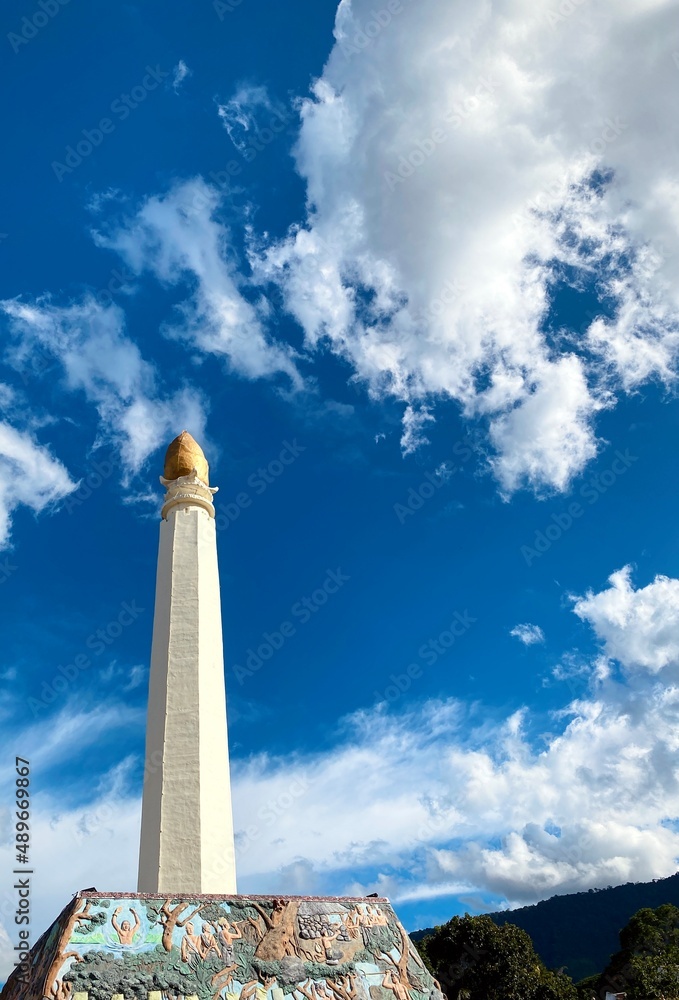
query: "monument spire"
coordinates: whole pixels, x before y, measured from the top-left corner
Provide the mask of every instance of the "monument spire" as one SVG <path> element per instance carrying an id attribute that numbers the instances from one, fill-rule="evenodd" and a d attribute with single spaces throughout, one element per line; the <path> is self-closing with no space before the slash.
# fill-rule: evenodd
<path id="1" fill-rule="evenodd" d="M 162 482 L 167 491 L 162 509 L 152 646 L 138 882 L 139 893 L 236 894 L 236 878 L 227 730 L 220 598 L 213 497 L 217 490 L 209 486 L 209 467 L 201 448 L 186 430 L 168 446 Z"/>

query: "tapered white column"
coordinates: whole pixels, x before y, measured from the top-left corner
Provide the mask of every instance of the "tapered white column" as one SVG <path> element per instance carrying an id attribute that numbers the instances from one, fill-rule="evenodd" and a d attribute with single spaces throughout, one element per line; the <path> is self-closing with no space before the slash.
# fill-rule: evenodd
<path id="1" fill-rule="evenodd" d="M 220 597 L 214 512 L 205 459 L 195 441 L 185 432 L 169 447 L 163 483 L 168 487 L 161 522 L 151 663 L 138 887 L 139 892 L 230 894 L 237 892 L 228 749 Z M 186 473 L 186 464 L 196 466 Z"/>

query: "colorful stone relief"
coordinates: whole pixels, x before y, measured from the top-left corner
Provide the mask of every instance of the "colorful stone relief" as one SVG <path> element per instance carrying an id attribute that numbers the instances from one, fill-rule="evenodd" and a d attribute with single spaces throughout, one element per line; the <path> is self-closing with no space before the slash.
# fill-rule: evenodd
<path id="1" fill-rule="evenodd" d="M 133 1000 L 283 1000 L 287 995 L 293 1000 L 442 1000 L 442 995 L 386 900 L 289 897 L 205 897 L 192 899 L 90 894 L 76 898 L 31 953 L 30 985 L 19 983 L 15 973 L 0 995 L 0 1000 Z"/>

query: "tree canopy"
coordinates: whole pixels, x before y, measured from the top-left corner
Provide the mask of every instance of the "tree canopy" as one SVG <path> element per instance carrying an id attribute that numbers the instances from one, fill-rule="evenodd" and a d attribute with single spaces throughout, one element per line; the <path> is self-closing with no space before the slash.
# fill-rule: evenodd
<path id="1" fill-rule="evenodd" d="M 547 970 L 535 952 L 531 939 L 526 932 L 511 924 L 498 925 L 488 916 L 466 916 L 453 918 L 419 943 L 421 954 L 440 983 L 449 1000 L 576 1000 L 577 992 L 570 978 L 564 974 Z"/>
<path id="2" fill-rule="evenodd" d="M 605 992 L 626 992 L 629 1000 L 679 1000 L 679 908 L 671 904 L 665 904 L 654 909 L 644 908 L 635 913 L 620 933 L 620 951 L 614 955 L 598 982 L 595 995 L 605 996 Z"/>

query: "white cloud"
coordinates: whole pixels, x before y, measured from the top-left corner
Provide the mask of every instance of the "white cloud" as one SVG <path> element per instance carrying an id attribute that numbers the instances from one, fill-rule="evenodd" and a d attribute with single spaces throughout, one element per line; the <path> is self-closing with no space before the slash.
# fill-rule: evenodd
<path id="1" fill-rule="evenodd" d="M 397 12 L 376 18 L 371 0 L 341 0 L 336 17 L 334 48 L 310 98 L 303 101 L 295 161 L 307 187 L 307 214 L 279 241 L 246 226 L 250 274 L 240 273 L 233 236 L 220 217 L 220 193 L 199 179 L 176 183 L 166 195 L 147 198 L 133 216 L 95 239 L 120 253 L 136 275 L 149 269 L 162 283 L 192 288 L 165 331 L 198 352 L 223 357 L 234 371 L 250 379 L 285 375 L 295 387 L 302 386 L 297 353 L 266 332 L 274 310 L 261 291 L 274 284 L 303 331 L 308 352 L 332 350 L 351 365 L 356 378 L 374 398 L 396 397 L 404 406 L 402 449 L 407 455 L 427 441 L 425 424 L 435 419 L 438 399 L 454 399 L 467 420 L 485 423 L 492 451 L 488 462 L 506 496 L 521 488 L 563 490 L 597 453 L 596 414 L 650 378 L 674 383 L 679 349 L 679 295 L 674 278 L 679 253 L 679 211 L 671 141 L 678 128 L 672 97 L 679 73 L 674 54 L 679 48 L 676 0 L 605 0 L 577 7 L 569 17 L 540 14 L 529 0 L 470 8 L 459 0 L 405 0 Z M 246 162 L 258 154 L 254 141 L 266 126 L 268 143 L 292 117 L 262 86 L 244 85 L 217 108 L 225 129 Z M 597 293 L 601 303 L 581 329 L 553 329 L 552 296 L 562 285 Z"/>
<path id="2" fill-rule="evenodd" d="M 549 895 L 626 881 L 652 879 L 674 873 L 679 852 L 679 785 L 675 767 L 679 741 L 679 691 L 669 675 L 665 684 L 650 672 L 657 665 L 675 662 L 671 626 L 653 643 L 654 630 L 664 615 L 672 623 L 679 581 L 659 578 L 646 588 L 632 589 L 627 570 L 613 575 L 611 589 L 577 599 L 573 609 L 593 626 L 609 655 L 617 655 L 628 670 L 640 664 L 645 667 L 629 684 L 615 681 L 594 655 L 587 680 L 581 679 L 582 696 L 553 716 L 553 731 L 537 741 L 527 733 L 537 726 L 526 710 L 492 724 L 479 707 L 452 702 L 431 703 L 392 715 L 380 708 L 355 715 L 344 743 L 328 753 L 290 761 L 259 758 L 235 769 L 236 816 L 247 815 L 252 834 L 241 836 L 239 863 L 246 884 L 258 887 L 294 861 L 305 863 L 320 891 L 345 892 L 359 884 L 372 890 L 389 880 L 389 893 L 396 901 L 445 893 L 449 885 L 492 893 L 516 903 L 534 902 Z M 513 633 L 528 627 L 532 640 L 539 631 L 535 626 L 519 626 Z"/>
<path id="3" fill-rule="evenodd" d="M 136 664 L 130 668 L 127 684 L 125 686 L 123 690 L 127 692 L 133 690 L 141 685 L 146 678 L 147 674 L 147 667 L 143 664 Z"/>
<path id="4" fill-rule="evenodd" d="M 434 422 L 434 418 L 427 408 L 415 409 L 409 405 L 406 409 L 403 418 L 403 431 L 400 443 L 403 454 L 407 455 L 415 452 L 419 447 L 428 442 L 423 430 L 428 422 Z"/>
<path id="5" fill-rule="evenodd" d="M 609 588 L 597 594 L 590 592 L 575 601 L 574 611 L 583 620 L 588 622 L 604 645 L 604 654 L 620 662 L 629 674 L 640 670 L 654 674 L 670 669 L 679 680 L 679 580 L 658 575 L 647 587 L 635 590 L 631 582 L 631 567 L 627 566 L 611 575 Z"/>
<path id="6" fill-rule="evenodd" d="M 30 432 L 19 430 L 3 420 L 0 424 L 0 547 L 5 546 L 9 541 L 13 511 L 23 505 L 38 513 L 57 503 L 78 487 L 63 464 L 53 456 L 48 448 L 39 444 Z"/>
<path id="7" fill-rule="evenodd" d="M 276 343 L 265 335 L 263 320 L 269 308 L 263 298 L 251 303 L 241 292 L 240 286 L 246 283 L 238 274 L 230 255 L 229 232 L 215 217 L 219 201 L 218 192 L 198 179 L 175 185 L 166 196 L 148 198 L 135 215 L 108 235 L 94 234 L 98 244 L 118 251 L 136 274 L 148 268 L 163 284 L 172 285 L 189 282 L 195 285 L 195 293 L 179 307 L 179 320 L 167 328 L 168 334 L 185 340 L 200 351 L 226 358 L 235 371 L 249 378 L 267 377 L 282 371 L 296 387 L 302 384 L 290 348 Z"/>
<path id="8" fill-rule="evenodd" d="M 136 863 L 138 847 L 140 806 L 138 798 L 111 792 L 83 806 L 68 808 L 46 795 L 38 795 L 33 799 L 31 836 L 32 856 L 38 876 L 34 879 L 32 897 L 32 924 L 34 931 L 33 943 L 41 933 L 49 927 L 69 901 L 76 890 L 93 886 L 99 890 L 130 891 L 136 884 Z M 17 905 L 16 892 L 8 887 L 0 895 L 0 979 L 9 973 L 13 964 L 12 950 L 5 947 L 5 935 L 9 938 L 13 948 L 16 943 L 14 912 Z M 14 868 L 12 848 L 0 847 L 0 858 L 7 873 Z"/>
<path id="9" fill-rule="evenodd" d="M 227 102 L 218 105 L 218 113 L 229 136 L 236 149 L 249 161 L 258 152 L 251 139 L 260 131 L 259 119 L 266 113 L 268 122 L 273 118 L 283 123 L 291 117 L 281 106 L 273 102 L 266 88 L 262 86 L 242 85 Z M 283 131 L 277 123 L 276 132 Z"/>
<path id="10" fill-rule="evenodd" d="M 531 645 L 545 642 L 544 634 L 540 626 L 527 623 L 517 625 L 510 631 L 510 635 L 519 639 L 525 645 Z"/>
<path id="11" fill-rule="evenodd" d="M 649 879 L 673 874 L 679 849 L 679 835 L 666 819 L 679 816 L 679 790 L 674 772 L 679 701 L 672 691 L 648 695 L 643 711 L 628 713 L 626 705 L 607 704 L 604 698 L 574 705 L 570 724 L 541 751 L 534 750 L 515 718 L 489 732 L 453 704 L 431 704 L 398 718 L 369 713 L 351 742 L 329 754 L 296 763 L 263 760 L 235 773 L 236 816 L 247 816 L 252 834 L 241 833 L 239 861 L 242 883 L 260 889 L 287 865 L 301 858 L 311 867 L 321 891 L 344 892 L 357 877 L 374 888 L 381 875 L 391 874 L 390 894 L 396 899 L 425 897 L 451 882 L 507 897 L 512 903 L 536 901 L 555 892 L 575 891 L 616 882 Z"/>
<path id="12" fill-rule="evenodd" d="M 673 613 L 679 581 L 661 579 L 634 591 L 626 571 L 619 572 L 608 589 L 576 600 L 575 611 L 590 622 L 607 650 L 612 637 L 633 678 L 621 681 L 599 671 L 594 656 L 591 687 L 551 720 L 554 732 L 531 737 L 540 722 L 524 710 L 494 721 L 482 705 L 440 700 L 389 711 L 382 704 L 344 720 L 343 739 L 331 750 L 276 758 L 266 755 L 232 762 L 239 884 L 240 891 L 344 893 L 367 891 L 387 892 L 395 902 L 482 891 L 515 904 L 531 903 L 550 895 L 632 880 L 649 880 L 674 873 L 679 852 L 679 780 L 675 769 L 679 744 L 679 688 L 656 664 L 675 662 L 672 641 L 663 639 L 660 658 L 648 650 L 653 626 L 661 609 Z M 37 921 L 46 923 L 66 901 L 76 884 L 118 889 L 131 886 L 138 845 L 139 804 L 129 787 L 130 760 L 101 779 L 90 803 L 74 806 L 37 798 L 34 837 L 42 876 Z M 36 746 L 36 764 L 57 763 L 63 773 L 82 756 L 82 742 L 72 736 L 143 725 L 139 713 L 112 706 L 77 712 L 69 705 L 57 719 L 38 723 L 21 741 L 29 755 Z M 0 860 L 9 871 L 6 838 L 0 837 Z M 73 857 L 66 869 L 55 860 Z M 11 780 L 5 767 L 0 779 Z"/>
<path id="13" fill-rule="evenodd" d="M 177 65 L 173 69 L 173 76 L 172 85 L 175 92 L 178 92 L 182 83 L 188 76 L 192 75 L 192 72 L 184 61 L 180 60 Z"/>
<path id="14" fill-rule="evenodd" d="M 69 698 L 59 710 L 50 713 L 48 708 L 29 725 L 24 725 L 19 734 L 11 732 L 11 739 L 29 750 L 31 763 L 43 773 L 73 760 L 77 748 L 84 749 L 98 741 L 106 733 L 126 728 L 141 727 L 144 723 L 144 715 L 141 710 L 112 702 L 86 708 L 74 698 Z M 0 781 L 14 781 L 13 756 L 8 751 L 0 768 Z M 26 717 L 26 706 L 22 703 L 21 708 Z M 5 731 L 10 732 L 12 726 L 8 725 Z"/>
<path id="15" fill-rule="evenodd" d="M 321 341 L 347 360 L 376 397 L 391 394 L 405 401 L 407 452 L 411 439 L 408 423 L 417 406 L 432 406 L 437 397 L 453 397 L 468 417 L 489 421 L 496 476 L 507 494 L 523 486 L 563 489 L 596 453 L 595 416 L 615 395 L 651 378 L 674 381 L 679 340 L 679 294 L 674 277 L 679 249 L 679 216 L 673 152 L 678 126 L 673 101 L 679 72 L 673 54 L 679 47 L 676 1 L 602 0 L 577 7 L 570 17 L 551 18 L 528 0 L 472 7 L 457 0 L 404 1 L 397 12 L 376 20 L 371 0 L 341 0 L 336 16 L 336 43 L 312 97 L 304 102 L 296 163 L 307 184 L 308 218 L 254 266 L 261 279 L 277 281 L 311 348 Z M 544 332 L 553 287 L 566 279 L 577 288 L 592 284 L 612 308 L 612 317 L 596 316 L 585 330 Z"/>
<path id="16" fill-rule="evenodd" d="M 126 791 L 131 761 L 125 760 L 96 782 L 90 801 L 73 804 L 68 781 L 53 794 L 44 791 L 45 781 L 37 783 L 31 802 L 30 856 L 36 871 L 31 896 L 32 943 L 55 919 L 77 889 L 95 886 L 100 889 L 125 890 L 135 886 L 140 811 L 138 797 Z M 117 705 L 96 706 L 87 711 L 71 699 L 60 712 L 38 721 L 17 735 L 11 722 L 3 728 L 3 752 L 0 778 L 4 801 L 9 801 L 16 775 L 10 764 L 18 750 L 30 759 L 33 772 L 45 775 L 50 768 L 58 768 L 62 775 L 72 766 L 81 774 L 82 753 L 108 735 L 143 726 L 143 713 Z M 0 816 L 0 864 L 6 876 L 0 883 L 0 981 L 9 972 L 14 962 L 12 950 L 17 941 L 14 918 L 17 902 L 16 890 L 12 889 L 14 862 L 13 821 L 8 809 L 6 817 Z"/>
<path id="17" fill-rule="evenodd" d="M 102 306 L 89 296 L 80 302 L 67 306 L 55 306 L 46 298 L 30 302 L 7 300 L 0 302 L 0 308 L 8 318 L 14 343 L 8 359 L 20 370 L 24 369 L 37 357 L 40 362 L 35 372 L 38 377 L 45 369 L 44 358 L 49 358 L 49 365 L 63 367 L 66 388 L 74 392 L 82 392 L 90 403 L 96 406 L 100 419 L 98 444 L 118 447 L 126 476 L 135 475 L 152 452 L 172 438 L 184 427 L 190 427 L 196 436 L 204 434 L 205 402 L 200 391 L 186 386 L 165 397 L 160 392 L 155 367 L 143 358 L 137 346 L 125 332 L 124 314 L 117 305 Z"/>
<path id="18" fill-rule="evenodd" d="M 590 420 L 601 404 L 593 399 L 587 385 L 582 362 L 574 354 L 536 368 L 537 383 L 527 394 L 522 404 L 491 421 L 490 436 L 499 453 L 493 464 L 499 480 L 508 492 L 513 492 L 525 481 L 536 489 L 546 482 L 561 490 L 566 489 L 574 470 L 582 468 L 598 452 Z"/>

